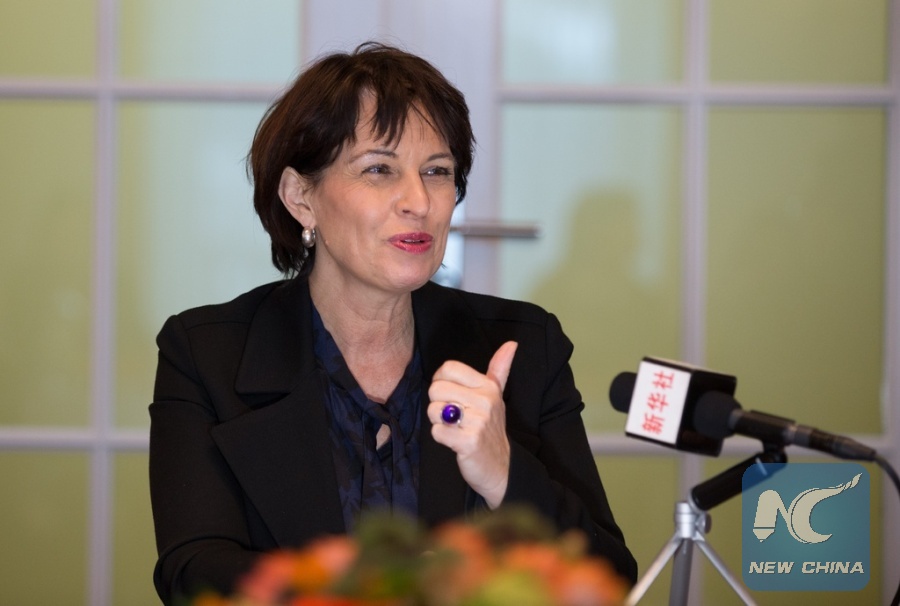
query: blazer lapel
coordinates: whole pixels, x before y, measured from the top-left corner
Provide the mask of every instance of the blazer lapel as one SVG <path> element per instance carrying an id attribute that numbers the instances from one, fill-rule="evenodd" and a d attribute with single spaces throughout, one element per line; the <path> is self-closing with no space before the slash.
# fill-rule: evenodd
<path id="1" fill-rule="evenodd" d="M 249 328 L 246 346 L 236 379 L 235 390 L 251 401 L 275 401 L 216 426 L 212 431 L 213 437 L 251 501 L 262 517 L 278 544 L 284 546 L 302 544 L 323 533 L 341 533 L 345 531 L 329 436 L 329 420 L 324 404 L 324 397 L 314 358 L 310 301 L 306 279 L 299 278 L 283 283 L 260 306 Z"/>
<path id="2" fill-rule="evenodd" d="M 422 419 L 420 434 L 419 497 L 419 514 L 428 525 L 434 525 L 452 518 L 463 516 L 475 501 L 476 496 L 461 476 L 454 451 L 435 442 L 431 434 L 431 424 L 427 417 L 427 406 L 430 401 L 427 391 L 434 373 L 446 360 L 459 360 L 484 373 L 493 351 L 473 312 L 457 293 L 430 282 L 412 294 L 418 345 L 423 358 L 424 393 L 421 407 Z"/>
<path id="3" fill-rule="evenodd" d="M 235 390 L 249 401 L 272 402 L 216 426 L 211 434 L 241 485 L 280 546 L 300 545 L 323 533 L 336 534 L 346 532 L 329 439 L 329 421 L 314 358 L 310 300 L 307 281 L 301 278 L 284 283 L 262 302 L 249 328 L 246 347 L 236 378 Z M 419 484 L 419 513 L 428 526 L 464 515 L 474 502 L 476 496 L 460 475 L 455 453 L 432 439 L 426 408 L 429 401 L 427 390 L 435 371 L 447 360 L 459 360 L 484 373 L 494 352 L 471 309 L 455 291 L 429 283 L 412 294 L 417 343 L 422 356 L 424 385 L 421 408 Z"/>

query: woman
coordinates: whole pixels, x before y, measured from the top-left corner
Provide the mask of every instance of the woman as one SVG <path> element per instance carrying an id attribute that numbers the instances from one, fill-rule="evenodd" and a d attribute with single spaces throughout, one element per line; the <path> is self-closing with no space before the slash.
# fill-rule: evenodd
<path id="1" fill-rule="evenodd" d="M 150 480 L 159 559 L 153 580 L 164 602 L 206 586 L 227 591 L 264 550 L 301 545 L 322 534 L 352 532 L 362 511 L 387 508 L 416 515 L 429 525 L 507 503 L 529 503 L 564 529 L 579 528 L 587 534 L 592 551 L 607 558 L 633 583 L 637 569 L 611 514 L 579 417 L 583 405 L 567 362 L 573 348 L 553 316 L 532 305 L 444 288 L 429 282 L 442 261 L 453 209 L 465 194 L 474 141 L 463 96 L 426 61 L 391 47 L 368 43 L 351 54 L 334 54 L 312 64 L 266 114 L 255 136 L 249 159 L 255 185 L 254 206 L 271 238 L 274 264 L 291 279 L 254 289 L 229 303 L 193 309 L 168 319 L 158 338 L 160 357 L 151 415 Z"/>

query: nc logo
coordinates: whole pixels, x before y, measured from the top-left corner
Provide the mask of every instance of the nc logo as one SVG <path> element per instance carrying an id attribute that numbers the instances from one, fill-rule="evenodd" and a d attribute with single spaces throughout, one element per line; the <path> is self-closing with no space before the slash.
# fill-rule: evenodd
<path id="1" fill-rule="evenodd" d="M 778 514 L 781 514 L 792 537 L 801 543 L 820 543 L 830 539 L 831 534 L 824 535 L 817 532 L 810 526 L 810 519 L 813 508 L 823 500 L 837 495 L 848 489 L 855 487 L 859 481 L 861 474 L 857 474 L 850 482 L 827 488 L 812 488 L 797 495 L 786 510 L 780 495 L 774 490 L 767 490 L 760 494 L 758 501 L 753 531 L 761 543 L 774 533 Z"/>

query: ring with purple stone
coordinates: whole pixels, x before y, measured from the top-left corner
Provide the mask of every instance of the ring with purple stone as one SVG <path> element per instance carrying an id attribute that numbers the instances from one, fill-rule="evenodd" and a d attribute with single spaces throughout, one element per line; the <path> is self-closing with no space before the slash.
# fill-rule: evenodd
<path id="1" fill-rule="evenodd" d="M 441 412 L 441 420 L 446 424 L 459 424 L 462 419 L 462 409 L 458 405 L 451 403 L 447 403 L 443 408 Z"/>

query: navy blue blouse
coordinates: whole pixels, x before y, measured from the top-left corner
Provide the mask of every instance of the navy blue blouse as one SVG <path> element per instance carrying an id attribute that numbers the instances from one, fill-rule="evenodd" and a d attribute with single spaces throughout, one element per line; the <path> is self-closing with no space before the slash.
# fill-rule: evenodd
<path id="1" fill-rule="evenodd" d="M 379 510 L 402 512 L 415 516 L 418 508 L 419 433 L 422 382 L 422 366 L 418 347 L 414 351 L 413 357 L 392 394 L 384 404 L 377 403 L 367 397 L 354 378 L 334 340 L 325 327 L 317 310 L 313 307 L 314 350 L 322 381 L 326 407 L 331 421 L 330 436 L 345 524 L 348 532 L 353 532 L 363 512 Z M 376 450 L 376 434 L 382 425 L 390 426 L 390 440 Z"/>

